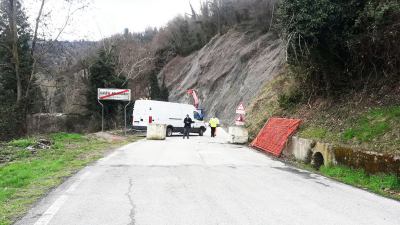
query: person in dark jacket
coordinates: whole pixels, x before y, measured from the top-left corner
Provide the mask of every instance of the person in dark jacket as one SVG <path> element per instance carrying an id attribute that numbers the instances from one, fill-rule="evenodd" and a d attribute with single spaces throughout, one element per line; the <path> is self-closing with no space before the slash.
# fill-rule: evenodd
<path id="1" fill-rule="evenodd" d="M 186 135 L 187 139 L 189 139 L 189 135 L 191 127 L 191 124 L 195 122 L 189 117 L 191 116 L 187 115 L 186 116 L 186 117 L 183 122 L 184 122 L 184 132 L 183 139 L 184 139 Z"/>

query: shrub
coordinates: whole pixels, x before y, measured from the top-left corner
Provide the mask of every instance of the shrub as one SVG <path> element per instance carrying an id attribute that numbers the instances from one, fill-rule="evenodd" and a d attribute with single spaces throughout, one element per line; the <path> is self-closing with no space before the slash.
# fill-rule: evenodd
<path id="1" fill-rule="evenodd" d="M 318 90 L 313 94 L 324 93 L 331 95 L 347 89 L 362 88 L 364 83 L 389 77 L 399 79 L 398 74 L 400 70 L 400 46 L 398 42 L 400 38 L 400 3 L 396 0 L 373 0 L 369 1 L 351 0 L 344 1 L 330 0 L 283 0 L 279 6 L 278 27 L 281 31 L 287 45 L 288 63 L 292 65 L 304 68 L 301 78 L 303 86 L 310 90 Z"/>
<path id="2" fill-rule="evenodd" d="M 283 93 L 278 96 L 278 102 L 280 107 L 284 109 L 291 109 L 302 101 L 303 97 L 302 93 L 298 91 L 293 91 L 288 94 Z"/>
<path id="3" fill-rule="evenodd" d="M 26 138 L 28 139 L 18 139 L 10 141 L 8 144 L 15 147 L 25 148 L 27 147 L 35 144 L 35 140 L 30 138 Z"/>

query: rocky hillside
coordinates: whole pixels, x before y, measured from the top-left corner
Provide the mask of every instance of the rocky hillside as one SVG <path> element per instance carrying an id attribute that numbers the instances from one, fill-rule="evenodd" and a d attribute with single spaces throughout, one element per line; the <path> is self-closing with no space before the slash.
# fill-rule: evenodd
<path id="1" fill-rule="evenodd" d="M 85 63 L 93 53 L 95 53 L 98 47 L 98 43 L 94 42 L 82 41 L 69 42 L 65 41 L 64 42 L 48 43 L 40 43 L 39 47 L 43 50 L 44 54 L 40 59 L 38 67 L 39 72 L 35 76 L 37 84 L 41 91 L 41 98 L 37 103 L 36 110 L 31 114 L 27 116 L 27 127 L 28 133 L 43 133 L 60 131 L 71 131 L 78 132 L 88 130 L 88 117 L 87 100 L 88 72 Z"/>
<path id="2" fill-rule="evenodd" d="M 45 55 L 40 59 L 39 72 L 37 75 L 38 83 L 42 92 L 43 100 L 41 113 L 56 113 L 79 114 L 85 114 L 85 94 L 87 79 L 87 71 L 85 71 L 85 65 L 82 63 L 97 51 L 98 43 L 85 41 L 79 41 L 69 42 L 65 41 L 61 42 L 46 44 L 41 44 L 41 48 L 45 49 Z"/>
<path id="3" fill-rule="evenodd" d="M 177 56 L 166 64 L 158 75 L 159 83 L 164 83 L 170 92 L 169 101 L 192 104 L 192 98 L 185 92 L 189 89 L 197 90 L 200 100 L 200 107 L 205 109 L 207 116 L 218 116 L 224 125 L 234 124 L 235 108 L 242 101 L 247 107 L 268 82 L 282 72 L 284 65 L 284 52 L 281 41 L 278 37 L 270 33 L 263 34 L 255 31 L 250 31 L 245 27 L 236 27 L 221 35 L 217 35 L 201 49 L 185 57 Z M 87 65 L 83 65 L 91 56 L 96 51 L 98 44 L 92 42 L 60 43 L 54 51 L 49 51 L 41 63 L 42 67 L 47 69 L 40 72 L 37 76 L 43 98 L 40 109 L 36 114 L 29 116 L 28 123 L 28 130 L 32 132 L 45 132 L 50 127 L 52 131 L 65 130 L 66 125 L 70 131 L 88 130 L 87 123 L 90 119 L 87 106 L 87 98 L 88 76 Z M 133 92 L 133 99 L 148 97 L 148 78 L 144 75 L 133 81 L 129 85 Z"/>
<path id="4" fill-rule="evenodd" d="M 270 33 L 265 34 L 261 34 L 257 32 L 242 31 L 236 28 L 229 31 L 223 35 L 214 37 L 208 44 L 198 51 L 186 57 L 177 57 L 170 61 L 163 69 L 159 75 L 159 79 L 165 83 L 170 91 L 170 101 L 192 103 L 191 97 L 186 94 L 187 89 L 193 89 L 197 90 L 200 100 L 200 107 L 204 109 L 208 116 L 216 116 L 220 118 L 222 123 L 227 125 L 234 123 L 235 109 L 241 101 L 247 106 L 253 98 L 258 95 L 262 87 L 269 81 L 277 75 L 282 72 L 284 65 L 284 52 L 281 41 L 274 35 Z"/>

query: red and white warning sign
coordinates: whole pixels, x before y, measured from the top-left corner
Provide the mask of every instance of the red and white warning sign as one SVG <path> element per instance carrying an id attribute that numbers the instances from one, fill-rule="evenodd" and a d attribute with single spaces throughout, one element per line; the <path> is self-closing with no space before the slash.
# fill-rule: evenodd
<path id="1" fill-rule="evenodd" d="M 120 89 L 102 88 L 98 88 L 98 100 L 109 100 L 126 101 L 130 101 L 131 97 L 131 90 L 129 89 Z"/>
<path id="2" fill-rule="evenodd" d="M 235 120 L 235 125 L 239 126 L 243 126 L 245 123 L 244 115 L 243 114 L 239 114 L 239 115 Z"/>
<path id="3" fill-rule="evenodd" d="M 244 116 L 245 112 L 245 109 L 243 103 L 240 103 L 236 110 L 236 114 L 243 114 Z"/>

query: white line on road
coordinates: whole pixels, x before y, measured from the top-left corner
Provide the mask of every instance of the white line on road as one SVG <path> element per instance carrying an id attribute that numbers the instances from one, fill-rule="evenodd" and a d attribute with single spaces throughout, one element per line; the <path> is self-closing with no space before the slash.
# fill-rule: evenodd
<path id="1" fill-rule="evenodd" d="M 54 216 L 59 210 L 66 201 L 68 197 L 67 195 L 61 195 L 46 211 L 37 221 L 34 225 L 47 225 L 51 220 Z M 89 176 L 90 172 L 86 172 L 78 178 L 78 180 L 71 185 L 67 190 L 66 193 L 70 193 L 69 194 L 76 190 L 77 186 L 88 176 Z"/>
<path id="2" fill-rule="evenodd" d="M 66 192 L 69 193 L 70 193 L 74 192 L 78 185 L 88 176 L 89 176 L 90 172 L 87 172 L 85 173 L 81 176 L 80 176 L 78 180 L 70 186 Z"/>
<path id="3" fill-rule="evenodd" d="M 40 218 L 34 225 L 47 225 L 54 216 L 58 211 L 63 204 L 64 204 L 68 197 L 65 195 L 63 195 L 59 197 L 51 206 Z"/>

